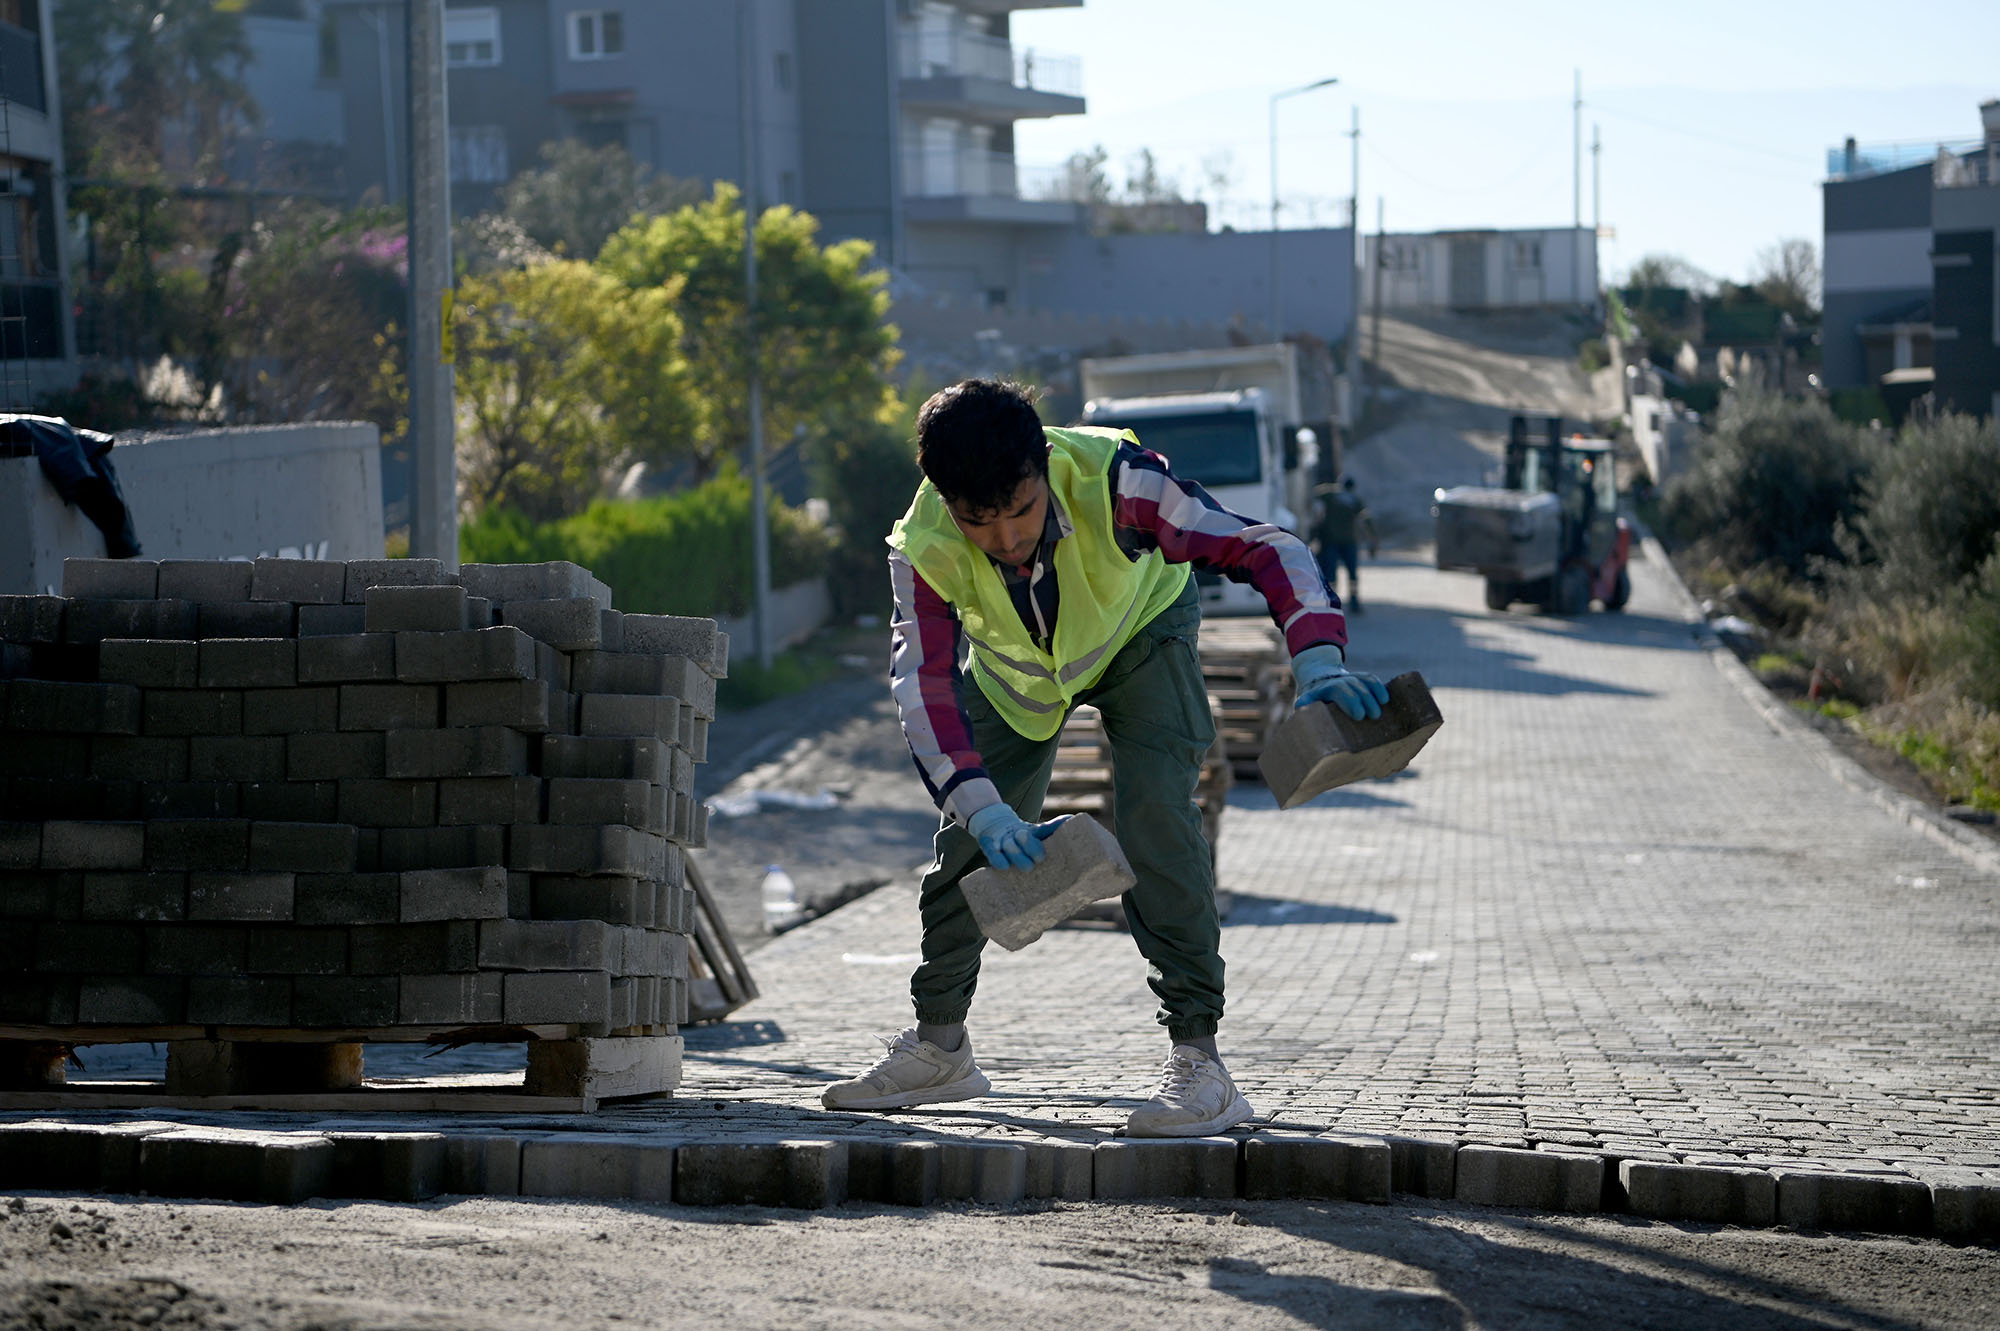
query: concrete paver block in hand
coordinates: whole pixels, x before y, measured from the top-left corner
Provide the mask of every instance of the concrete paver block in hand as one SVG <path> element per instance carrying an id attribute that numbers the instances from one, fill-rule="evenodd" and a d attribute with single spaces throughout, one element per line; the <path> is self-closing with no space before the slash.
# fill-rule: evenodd
<path id="1" fill-rule="evenodd" d="M 1331 703 L 1313 703 L 1292 712 L 1271 732 L 1258 767 L 1282 809 L 1290 809 L 1326 791 L 1351 782 L 1388 776 L 1405 768 L 1442 724 L 1442 717 L 1420 673 L 1408 672 L 1388 681 L 1389 698 L 1379 718 L 1356 720 Z"/>
<path id="2" fill-rule="evenodd" d="M 1045 841 L 1046 856 L 1031 869 L 1000 871 L 984 866 L 963 879 L 962 890 L 976 921 L 988 938 L 1016 952 L 1087 904 L 1122 894 L 1137 882 L 1117 839 L 1087 814 L 1068 817 Z"/>

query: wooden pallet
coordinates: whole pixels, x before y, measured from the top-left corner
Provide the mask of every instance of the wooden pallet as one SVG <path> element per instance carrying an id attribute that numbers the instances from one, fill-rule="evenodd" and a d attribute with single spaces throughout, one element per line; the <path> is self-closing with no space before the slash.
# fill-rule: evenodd
<path id="1" fill-rule="evenodd" d="M 1262 781 L 1257 765 L 1270 729 L 1282 719 L 1290 702 L 1293 685 L 1283 635 L 1266 620 L 1248 617 L 1205 619 L 1198 643 L 1205 682 L 1221 716 L 1218 728 L 1227 762 L 1238 779 Z"/>
<path id="2" fill-rule="evenodd" d="M 1088 813 L 1116 835 L 1112 751 L 1096 708 L 1081 706 L 1068 717 L 1060 736 L 1055 765 L 1041 815 L 1045 819 L 1074 813 Z M 1217 699 L 1210 697 L 1211 714 L 1218 717 L 1218 736 L 1205 761 L 1195 796 L 1214 865 L 1227 793 L 1233 779 L 1231 767 L 1224 755 Z M 1124 926 L 1124 913 L 1118 901 L 1110 900 L 1087 906 L 1074 919 Z M 1218 906 L 1227 914 L 1227 894 L 1218 890 Z"/>
<path id="3" fill-rule="evenodd" d="M 526 1069 L 521 1072 L 444 1074 L 432 1077 L 365 1078 L 361 1042 L 325 1039 L 326 1032 L 262 1030 L 235 1033 L 254 1039 L 168 1038 L 186 1033 L 173 1028 L 78 1028 L 69 1040 L 39 1039 L 6 1048 L 33 1048 L 41 1056 L 39 1080 L 16 1080 L 0 1094 L 0 1109 L 185 1108 L 350 1111 L 588 1112 L 603 1100 L 670 1093 L 679 1084 L 684 1043 L 679 1035 L 531 1039 L 526 1028 L 491 1028 L 483 1042 L 527 1041 Z M 94 1043 L 164 1043 L 168 1050 L 164 1081 L 67 1080 L 64 1064 L 70 1048 Z"/>
<path id="4" fill-rule="evenodd" d="M 73 1112 L 96 1110 L 256 1110 L 270 1112 L 338 1113 L 388 1111 L 415 1113 L 593 1113 L 608 1096 L 529 1094 L 520 1073 L 475 1073 L 416 1079 L 371 1079 L 345 1090 L 249 1093 L 228 1095 L 190 1095 L 173 1093 L 161 1083 L 130 1081 L 80 1081 L 33 1091 L 0 1092 L 0 1111 Z"/>
<path id="5" fill-rule="evenodd" d="M 758 988 L 692 856 L 685 860 L 686 881 L 695 891 L 696 903 L 692 930 L 694 946 L 689 949 L 689 1024 L 720 1020 L 760 995 Z"/>

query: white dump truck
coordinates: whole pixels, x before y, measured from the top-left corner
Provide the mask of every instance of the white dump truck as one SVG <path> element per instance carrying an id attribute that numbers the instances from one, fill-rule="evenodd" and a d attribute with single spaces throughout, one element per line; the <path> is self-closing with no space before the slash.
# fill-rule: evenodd
<path id="1" fill-rule="evenodd" d="M 1332 409 L 1311 413 L 1302 388 L 1297 346 L 1288 343 L 1083 360 L 1081 370 L 1085 424 L 1132 429 L 1144 445 L 1166 457 L 1177 473 L 1201 484 L 1220 505 L 1238 513 L 1301 533 L 1308 521 L 1315 477 L 1333 478 L 1338 472 L 1337 442 L 1331 424 Z M 1254 589 L 1201 573 L 1202 608 L 1209 613 L 1266 613 L 1266 605 Z"/>

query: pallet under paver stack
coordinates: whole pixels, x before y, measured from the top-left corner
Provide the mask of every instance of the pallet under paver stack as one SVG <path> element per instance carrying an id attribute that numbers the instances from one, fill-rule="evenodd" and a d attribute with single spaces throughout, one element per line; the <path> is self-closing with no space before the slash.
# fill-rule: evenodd
<path id="1" fill-rule="evenodd" d="M 1199 651 L 1206 687 L 1219 718 L 1218 733 L 1225 756 L 1237 778 L 1261 782 L 1257 765 L 1267 733 L 1288 713 L 1294 686 L 1283 636 L 1266 617 L 1214 617 L 1203 622 L 1199 639 Z"/>
<path id="2" fill-rule="evenodd" d="M 618 613 L 605 586 L 575 564 L 467 566 L 454 575 L 432 560 L 68 561 L 63 596 L 0 596 L 0 914 L 11 940 L 0 962 L 0 1073 L 15 1085 L 60 1083 L 66 1046 L 132 1040 L 169 1042 L 168 1091 L 195 1094 L 343 1088 L 360 1084 L 362 1041 L 529 1040 L 528 1093 L 583 1098 L 671 1090 L 678 1081 L 695 898 L 684 880 L 683 848 L 705 843 L 706 809 L 691 797 L 728 643 L 712 620 Z"/>

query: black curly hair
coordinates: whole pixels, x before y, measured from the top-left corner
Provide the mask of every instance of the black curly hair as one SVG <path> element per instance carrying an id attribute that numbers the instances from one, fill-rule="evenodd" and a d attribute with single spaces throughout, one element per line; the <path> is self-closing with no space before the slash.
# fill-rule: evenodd
<path id="1" fill-rule="evenodd" d="M 916 420 L 919 467 L 946 500 L 977 518 L 1002 510 L 1027 478 L 1047 475 L 1047 444 L 1030 390 L 1018 384 L 982 379 L 968 379 L 937 392 L 924 403 Z"/>

